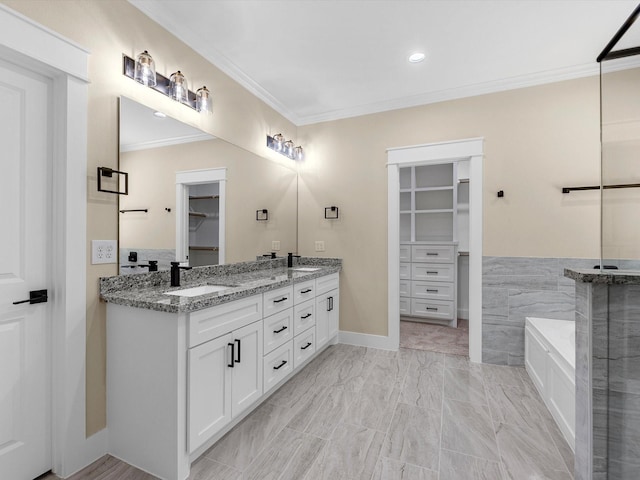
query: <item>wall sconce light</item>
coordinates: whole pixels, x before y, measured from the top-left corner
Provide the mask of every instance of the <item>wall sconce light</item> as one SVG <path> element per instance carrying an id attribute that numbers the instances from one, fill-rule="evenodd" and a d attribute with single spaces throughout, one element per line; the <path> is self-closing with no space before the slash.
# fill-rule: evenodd
<path id="1" fill-rule="evenodd" d="M 268 210 L 266 209 L 261 209 L 256 211 L 256 220 L 259 221 L 268 221 Z"/>
<path id="2" fill-rule="evenodd" d="M 304 151 L 302 146 L 295 146 L 292 140 L 285 141 L 282 134 L 279 133 L 273 136 L 267 135 L 267 147 L 293 160 L 304 160 Z"/>
<path id="3" fill-rule="evenodd" d="M 186 78 L 179 70 L 168 78 L 160 74 L 155 71 L 155 62 L 149 53 L 145 49 L 135 60 L 123 54 L 123 75 L 135 80 L 142 84 L 147 86 L 160 93 L 182 103 L 199 112 L 205 114 L 212 114 L 212 96 L 210 91 L 204 86 L 195 93 L 189 90 Z"/>
<path id="4" fill-rule="evenodd" d="M 324 215 L 325 219 L 338 219 L 339 217 L 339 211 L 338 207 L 334 206 L 330 206 L 332 207 L 326 207 L 325 209 L 325 213 Z"/>

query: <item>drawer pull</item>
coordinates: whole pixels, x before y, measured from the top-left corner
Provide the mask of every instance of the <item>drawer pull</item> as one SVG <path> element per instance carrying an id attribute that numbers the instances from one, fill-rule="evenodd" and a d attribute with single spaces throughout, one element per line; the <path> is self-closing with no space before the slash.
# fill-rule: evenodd
<path id="1" fill-rule="evenodd" d="M 235 343 L 228 343 L 228 347 L 229 345 L 231 348 L 231 363 L 227 366 L 232 368 L 234 367 L 235 355 Z"/>
<path id="2" fill-rule="evenodd" d="M 311 289 L 304 289 L 306 290 L 302 290 L 300 293 L 304 294 L 309 293 L 313 290 Z"/>
<path id="3" fill-rule="evenodd" d="M 429 293 L 438 293 L 439 290 L 435 289 L 426 289 L 426 292 Z"/>
<path id="4" fill-rule="evenodd" d="M 302 350 L 304 350 L 311 346 L 313 344 L 310 342 L 309 341 L 306 345 L 301 347 Z"/>
<path id="5" fill-rule="evenodd" d="M 241 340 L 239 339 L 235 339 L 235 341 L 237 344 L 238 349 L 237 354 L 237 358 L 235 359 L 235 363 L 241 363 Z"/>
<path id="6" fill-rule="evenodd" d="M 426 274 L 429 275 L 438 275 L 438 271 L 426 271 Z"/>
<path id="7" fill-rule="evenodd" d="M 427 252 L 426 255 L 429 256 L 437 256 L 440 255 L 436 252 Z"/>
<path id="8" fill-rule="evenodd" d="M 285 296 L 278 300 L 274 300 L 273 302 L 275 303 L 279 303 L 287 300 L 287 297 Z"/>
<path id="9" fill-rule="evenodd" d="M 438 308 L 434 307 L 426 307 L 426 310 L 429 311 L 438 311 Z"/>
<path id="10" fill-rule="evenodd" d="M 274 366 L 273 368 L 274 370 L 278 370 L 283 367 L 283 366 L 287 364 L 287 362 L 286 360 L 282 360 L 281 364 L 277 366 Z"/>
<path id="11" fill-rule="evenodd" d="M 301 319 L 306 319 L 312 316 L 312 315 L 313 314 L 309 313 L 303 316 L 301 316 Z"/>
<path id="12" fill-rule="evenodd" d="M 276 330 L 273 331 L 274 334 L 276 334 L 280 333 L 288 328 L 287 326 L 282 326 L 280 329 Z"/>

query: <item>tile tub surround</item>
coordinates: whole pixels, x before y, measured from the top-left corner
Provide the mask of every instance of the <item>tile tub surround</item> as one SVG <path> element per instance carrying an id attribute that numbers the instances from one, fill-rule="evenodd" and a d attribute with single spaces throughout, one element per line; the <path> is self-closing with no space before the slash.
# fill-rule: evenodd
<path id="1" fill-rule="evenodd" d="M 396 352 L 340 344 L 329 347 L 193 463 L 190 480 L 395 480 L 514 480 L 533 479 L 572 480 L 573 456 L 523 368 L 473 364 L 466 358 L 439 353 L 402 349 Z M 108 456 L 73 476 L 68 480 L 113 479 L 123 480 L 153 480 L 151 476 Z M 57 480 L 54 475 L 45 480 Z"/>
<path id="2" fill-rule="evenodd" d="M 637 480 L 640 470 L 640 358 L 637 353 L 640 349 L 640 271 L 567 270 L 566 275 L 576 281 L 576 448 L 575 471 L 576 479 L 585 480 L 598 479 Z"/>
<path id="3" fill-rule="evenodd" d="M 143 274 L 104 277 L 100 279 L 100 296 L 105 301 L 122 305 L 171 313 L 188 312 L 199 310 L 307 280 L 341 271 L 341 259 L 332 259 L 324 258 L 319 261 L 309 257 L 302 257 L 295 266 L 311 266 L 319 268 L 314 271 L 298 271 L 286 268 L 286 259 L 266 260 L 246 262 L 216 266 L 196 267 L 190 270 L 181 270 L 181 287 L 170 287 L 170 275 L 168 271 Z M 174 291 L 204 285 L 223 285 L 231 287 L 220 292 L 192 297 L 184 297 L 163 294 L 169 291 Z"/>
<path id="4" fill-rule="evenodd" d="M 588 269 L 599 263 L 598 259 L 546 258 L 524 257 L 494 257 L 484 256 L 483 261 L 482 310 L 482 359 L 484 363 L 524 366 L 524 334 L 526 317 L 552 318 L 562 320 L 574 320 L 575 302 L 575 281 L 564 276 L 564 268 Z"/>
<path id="5" fill-rule="evenodd" d="M 126 270 L 121 268 L 128 265 L 135 265 L 148 264 L 148 260 L 153 260 L 158 261 L 158 270 L 170 270 L 170 263 L 175 260 L 176 256 L 175 249 L 154 249 L 136 248 L 120 247 L 119 262 L 121 270 L 124 274 L 133 273 L 141 273 L 148 272 L 148 269 L 142 268 L 130 269 L 130 271 Z M 137 253 L 138 262 L 130 262 L 128 258 L 130 252 L 133 251 Z"/>

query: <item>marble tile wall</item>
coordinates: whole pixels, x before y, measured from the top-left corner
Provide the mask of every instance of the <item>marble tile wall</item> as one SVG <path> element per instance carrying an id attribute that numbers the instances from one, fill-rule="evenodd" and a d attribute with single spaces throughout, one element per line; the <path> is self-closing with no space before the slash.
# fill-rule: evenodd
<path id="1" fill-rule="evenodd" d="M 518 366 L 524 364 L 524 334 L 525 318 L 529 316 L 571 320 L 575 319 L 575 281 L 564 277 L 564 268 L 590 269 L 600 261 L 596 259 L 544 258 L 526 257 L 496 257 L 484 256 L 483 261 L 483 289 L 482 293 L 483 311 L 483 362 L 487 363 Z"/>

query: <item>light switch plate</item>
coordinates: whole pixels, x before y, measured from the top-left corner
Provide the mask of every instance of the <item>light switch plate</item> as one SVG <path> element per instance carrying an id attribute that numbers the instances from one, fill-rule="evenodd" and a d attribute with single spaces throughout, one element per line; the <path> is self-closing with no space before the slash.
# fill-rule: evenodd
<path id="1" fill-rule="evenodd" d="M 270 248 L 274 251 L 279 251 L 281 247 L 280 245 L 280 241 L 272 241 L 272 248 Z"/>
<path id="2" fill-rule="evenodd" d="M 92 240 L 92 264 L 113 264 L 117 263 L 117 240 Z"/>
<path id="3" fill-rule="evenodd" d="M 318 252 L 324 252 L 325 250 L 325 242 L 323 241 L 315 241 L 315 251 Z"/>

